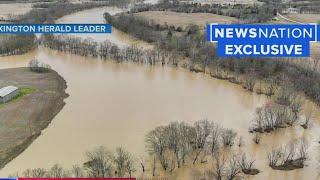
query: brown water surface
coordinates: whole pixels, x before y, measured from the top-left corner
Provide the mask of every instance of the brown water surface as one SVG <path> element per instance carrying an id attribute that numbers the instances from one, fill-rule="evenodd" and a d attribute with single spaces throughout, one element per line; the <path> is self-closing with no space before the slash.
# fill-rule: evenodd
<path id="1" fill-rule="evenodd" d="M 6 174 L 28 168 L 43 167 L 49 167 L 55 163 L 61 164 L 67 167 L 83 161 L 84 152 L 96 146 L 103 145 L 111 149 L 121 145 L 137 155 L 145 154 L 144 136 L 148 131 L 157 126 L 177 120 L 191 122 L 204 118 L 217 121 L 227 127 L 232 127 L 246 132 L 254 108 L 261 104 L 265 98 L 248 93 L 236 86 L 226 82 L 213 79 L 205 75 L 188 72 L 182 69 L 175 69 L 168 67 L 153 67 L 131 64 L 122 64 L 60 53 L 44 49 L 40 49 L 22 56 L 0 58 L 0 67 L 4 68 L 25 66 L 30 59 L 34 57 L 48 64 L 66 79 L 68 87 L 66 92 L 71 95 L 66 100 L 66 105 L 39 138 L 24 152 L 10 163 L 0 173 Z"/>
<path id="2" fill-rule="evenodd" d="M 315 122 L 311 129 L 305 130 L 299 126 L 281 130 L 263 137 L 261 145 L 254 145 L 252 138 L 248 131 L 255 108 L 260 106 L 267 101 L 266 97 L 247 92 L 237 85 L 224 81 L 214 79 L 206 75 L 189 72 L 183 69 L 157 66 L 153 67 L 127 63 L 120 64 L 110 61 L 105 61 L 93 58 L 77 56 L 40 48 L 24 55 L 5 57 L 0 57 L 0 68 L 24 67 L 30 59 L 36 58 L 43 62 L 50 64 L 54 70 L 64 77 L 68 84 L 67 93 L 71 95 L 66 100 L 66 106 L 54 119 L 47 129 L 21 154 L 0 171 L 0 176 L 4 177 L 10 174 L 30 168 L 48 168 L 57 163 L 67 168 L 75 164 L 81 164 L 84 160 L 84 153 L 94 147 L 103 145 L 112 150 L 120 146 L 124 147 L 138 157 L 146 154 L 144 139 L 146 133 L 157 126 L 167 124 L 173 121 L 180 121 L 193 122 L 205 118 L 219 122 L 222 126 L 234 129 L 243 137 L 245 144 L 240 150 L 256 157 L 257 168 L 264 171 L 253 179 L 316 179 L 318 174 L 317 166 L 318 162 L 319 146 L 318 142 L 320 129 L 318 123 L 320 115 L 318 110 L 314 116 Z M 271 147 L 281 145 L 301 136 L 308 139 L 310 145 L 307 166 L 303 169 L 286 172 L 272 170 L 267 166 L 266 153 Z M 101 23 L 104 10 L 100 8 L 77 13 L 64 18 L 59 22 L 78 23 L 80 18 L 91 19 L 90 23 Z M 120 45 L 124 45 L 136 42 L 130 38 L 123 38 L 116 33 L 106 36 L 106 38 Z M 190 174 L 187 170 L 182 169 L 177 172 L 179 179 L 188 179 Z M 312 103 L 306 102 L 306 109 L 315 108 Z M 90 37 L 99 41 L 105 37 L 93 36 Z"/>

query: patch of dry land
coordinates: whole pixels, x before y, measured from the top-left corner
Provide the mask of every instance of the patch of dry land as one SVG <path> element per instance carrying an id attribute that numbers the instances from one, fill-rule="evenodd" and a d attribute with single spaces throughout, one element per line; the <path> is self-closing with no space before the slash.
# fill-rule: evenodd
<path id="1" fill-rule="evenodd" d="M 65 106 L 64 99 L 68 96 L 65 92 L 66 87 L 66 83 L 64 79 L 54 71 L 51 70 L 45 73 L 38 73 L 32 72 L 27 68 L 15 68 L 13 69 L 6 69 L 0 70 L 0 87 L 11 85 L 17 86 L 20 90 L 20 94 L 16 99 L 4 104 L 0 104 L 0 168 L 24 151 L 33 141 L 36 138 L 41 134 L 41 130 L 47 127 L 56 114 Z"/>
<path id="2" fill-rule="evenodd" d="M 7 19 L 11 17 L 9 16 L 15 16 L 22 15 L 28 12 L 32 9 L 32 4 L 30 3 L 11 3 L 7 4 L 0 4 L 0 19 Z"/>
<path id="3" fill-rule="evenodd" d="M 318 23 L 320 20 L 320 14 L 286 14 L 285 16 L 289 19 L 303 23 Z"/>
<path id="4" fill-rule="evenodd" d="M 233 23 L 237 22 L 237 19 L 235 18 L 224 16 L 207 13 L 181 13 L 166 11 L 148 11 L 144 12 L 140 12 L 135 15 L 139 16 L 149 19 L 147 20 L 152 20 L 157 23 L 162 24 L 162 25 L 166 23 L 169 25 L 173 25 L 176 27 L 183 27 L 183 28 L 191 24 L 195 24 L 201 26 L 205 26 L 206 23 L 222 23 L 226 24 Z"/>

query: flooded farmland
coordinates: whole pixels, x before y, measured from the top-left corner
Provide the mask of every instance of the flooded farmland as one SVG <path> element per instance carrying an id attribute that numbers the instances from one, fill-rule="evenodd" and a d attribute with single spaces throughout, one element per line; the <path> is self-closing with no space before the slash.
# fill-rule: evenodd
<path id="1" fill-rule="evenodd" d="M 246 152 L 255 157 L 257 166 L 263 172 L 251 179 L 316 179 L 318 175 L 317 170 L 319 147 L 318 143 L 320 130 L 318 126 L 320 114 L 318 110 L 315 116 L 315 122 L 311 129 L 305 130 L 299 126 L 280 130 L 274 133 L 266 135 L 260 145 L 254 145 L 252 138 L 248 131 L 255 109 L 268 101 L 266 97 L 245 91 L 241 87 L 222 80 L 217 80 L 200 73 L 192 73 L 183 69 L 157 66 L 153 67 L 127 63 L 120 64 L 110 61 L 105 61 L 94 58 L 84 57 L 53 51 L 44 48 L 40 48 L 27 54 L 18 56 L 0 57 L 0 68 L 22 67 L 27 65 L 30 59 L 36 58 L 43 62 L 47 63 L 65 79 L 68 85 L 67 92 L 70 96 L 66 101 L 66 105 L 40 137 L 21 154 L 0 171 L 1 177 L 29 168 L 48 168 L 57 163 L 68 168 L 75 164 L 83 163 L 84 153 L 92 148 L 103 145 L 110 149 L 122 146 L 138 157 L 147 155 L 144 140 L 146 133 L 157 126 L 167 124 L 173 121 L 183 121 L 191 123 L 204 118 L 218 122 L 225 127 L 232 128 L 244 138 L 245 144 L 240 150 Z M 309 157 L 306 168 L 287 172 L 272 170 L 267 166 L 266 153 L 271 147 L 281 145 L 300 137 L 304 137 L 309 140 Z M 123 10 L 115 8 L 100 8 L 76 13 L 62 18 L 57 22 L 64 23 L 78 23 L 82 21 L 87 21 L 91 23 L 103 23 L 102 13 L 108 11 L 114 14 Z M 88 37 L 100 42 L 107 39 L 121 46 L 137 43 L 142 47 L 150 46 L 118 31 L 114 31 L 111 35 L 96 35 Z M 187 179 L 188 174 L 182 169 L 177 172 L 178 179 Z M 306 103 L 306 108 L 314 108 L 313 103 Z"/>

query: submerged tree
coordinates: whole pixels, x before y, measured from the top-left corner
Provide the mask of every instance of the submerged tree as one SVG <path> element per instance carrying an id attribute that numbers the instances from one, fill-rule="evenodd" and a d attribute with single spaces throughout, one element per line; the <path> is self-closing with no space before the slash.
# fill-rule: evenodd
<path id="1" fill-rule="evenodd" d="M 306 161 L 307 155 L 307 143 L 305 139 L 302 139 L 297 141 L 288 143 L 284 146 L 277 148 L 272 149 L 272 151 L 267 154 L 267 157 L 269 162 L 269 166 L 274 169 L 281 170 L 291 170 L 301 168 L 305 167 L 304 166 L 304 162 Z"/>
<path id="2" fill-rule="evenodd" d="M 110 177 L 112 176 L 112 159 L 113 161 L 112 153 L 106 149 L 107 148 L 101 146 L 92 151 L 88 151 L 86 154 L 87 158 L 86 164 L 85 162 L 84 165 L 85 169 L 88 174 L 89 177 L 99 178 Z"/>
<path id="3" fill-rule="evenodd" d="M 125 150 L 122 148 L 117 148 L 116 151 L 114 158 L 114 162 L 117 174 L 116 172 L 116 176 L 119 177 L 126 177 L 127 175 L 130 177 L 132 177 L 132 174 L 135 170 L 134 161 L 130 153 Z"/>

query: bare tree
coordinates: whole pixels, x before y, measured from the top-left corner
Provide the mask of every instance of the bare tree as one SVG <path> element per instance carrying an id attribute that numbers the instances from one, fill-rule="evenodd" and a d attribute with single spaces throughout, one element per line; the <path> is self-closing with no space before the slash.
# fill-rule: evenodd
<path id="1" fill-rule="evenodd" d="M 60 165 L 56 164 L 47 172 L 49 173 L 47 173 L 49 177 L 56 178 L 61 178 L 66 176 L 66 172 L 64 170 Z"/>
<path id="2" fill-rule="evenodd" d="M 181 162 L 182 161 L 181 154 L 182 148 L 181 148 L 183 144 L 182 139 L 180 132 L 179 123 L 177 122 L 173 122 L 175 123 L 170 123 L 166 128 L 165 130 L 166 134 L 166 138 L 167 138 L 166 142 L 168 143 L 167 147 L 174 152 L 174 153 L 177 163 L 178 168 L 180 168 Z"/>
<path id="3" fill-rule="evenodd" d="M 230 159 L 228 165 L 228 167 L 226 171 L 226 179 L 231 180 L 238 178 L 241 172 L 241 168 L 238 162 L 238 157 L 235 155 L 233 155 Z"/>
<path id="4" fill-rule="evenodd" d="M 222 180 L 224 178 L 226 171 L 226 160 L 224 155 L 221 155 L 218 151 L 214 156 L 214 161 L 215 165 L 214 163 L 213 175 L 214 179 L 218 180 Z"/>
<path id="5" fill-rule="evenodd" d="M 193 147 L 194 151 L 193 164 L 194 164 L 197 162 L 198 158 L 205 155 L 207 151 L 206 150 L 208 143 L 209 137 L 211 133 L 213 128 L 213 124 L 206 119 L 205 119 L 203 120 L 202 120 L 195 122 L 194 126 L 195 132 L 193 138 L 193 143 L 194 141 Z"/>
<path id="6" fill-rule="evenodd" d="M 165 128 L 164 126 L 160 126 L 155 129 L 149 132 L 146 137 L 146 141 L 148 150 L 151 154 L 157 155 L 158 159 L 159 157 L 160 163 L 161 165 L 164 170 L 167 170 L 168 166 L 168 164 L 167 160 L 165 156 L 165 150 L 167 147 L 166 137 L 165 132 Z"/>
<path id="7" fill-rule="evenodd" d="M 265 93 L 268 97 L 270 97 L 275 94 L 275 92 L 277 88 L 277 86 L 275 80 L 271 78 L 269 78 L 266 80 L 266 84 L 264 89 Z"/>
<path id="8" fill-rule="evenodd" d="M 119 177 L 123 177 L 127 175 L 130 177 L 132 176 L 132 172 L 136 171 L 135 170 L 134 162 L 132 157 L 131 154 L 122 148 L 117 148 L 116 151 L 115 155 L 113 160 L 115 165 L 116 171 L 117 173 L 115 174 Z"/>
<path id="9" fill-rule="evenodd" d="M 217 150 L 219 149 L 219 141 L 221 133 L 221 128 L 218 124 L 214 123 L 213 122 L 212 128 L 210 141 L 211 145 L 211 152 L 212 154 Z"/>
<path id="10" fill-rule="evenodd" d="M 41 178 L 45 177 L 47 172 L 45 171 L 47 170 L 40 168 L 36 168 L 38 169 L 32 169 L 31 172 L 31 177 L 37 178 Z"/>
<path id="11" fill-rule="evenodd" d="M 254 89 L 255 84 L 256 82 L 254 78 L 253 77 L 249 77 L 245 79 L 243 86 L 243 88 L 247 90 L 252 92 Z"/>
<path id="12" fill-rule="evenodd" d="M 32 171 L 31 169 L 25 169 L 27 170 L 23 171 L 22 175 L 23 173 L 23 177 L 31 177 Z"/>
<path id="13" fill-rule="evenodd" d="M 284 146 L 274 149 L 269 153 L 268 154 L 269 166 L 274 169 L 283 170 L 291 170 L 304 167 L 304 163 L 306 159 L 307 155 L 307 142 L 303 139 L 299 140 L 297 140 L 293 142 L 291 142 Z"/>
<path id="14" fill-rule="evenodd" d="M 267 154 L 267 156 L 269 164 L 270 167 L 274 167 L 277 166 L 277 165 L 280 160 L 282 156 L 282 152 L 281 149 L 273 149 L 272 151 Z"/>
<path id="15" fill-rule="evenodd" d="M 311 109 L 307 109 L 305 112 L 304 117 L 305 115 L 305 120 L 303 124 L 301 126 L 305 129 L 309 128 L 310 127 L 313 116 L 313 108 L 309 108 Z"/>
<path id="16" fill-rule="evenodd" d="M 32 59 L 29 63 L 29 69 L 34 72 L 41 73 L 47 72 L 51 69 L 50 65 L 43 63 L 35 59 L 33 61 Z"/>
<path id="17" fill-rule="evenodd" d="M 290 107 L 295 116 L 296 120 L 298 117 L 298 115 L 302 109 L 303 103 L 303 98 L 301 96 L 297 95 L 292 97 L 292 101 Z"/>
<path id="18" fill-rule="evenodd" d="M 263 106 L 264 107 L 258 108 L 256 110 L 256 115 L 254 119 L 253 120 L 253 124 L 251 128 L 252 129 L 251 131 L 259 132 L 261 133 L 266 132 L 270 132 L 278 128 L 283 128 L 287 126 L 291 126 L 298 120 L 295 116 L 291 109 L 287 106 L 279 104 L 273 103 L 268 103 Z"/>
<path id="19" fill-rule="evenodd" d="M 283 86 L 277 91 L 276 96 L 276 102 L 279 104 L 287 106 L 290 106 L 292 102 L 294 95 L 294 90 L 289 86 L 291 85 L 285 85 Z"/>
<path id="20" fill-rule="evenodd" d="M 77 165 L 73 165 L 71 171 L 70 169 L 71 176 L 77 178 L 81 178 L 85 176 L 84 173 L 83 169 L 79 166 Z"/>
<path id="21" fill-rule="evenodd" d="M 254 164 L 255 160 L 253 159 L 248 159 L 246 154 L 242 154 L 239 160 L 239 165 L 243 173 L 246 174 L 255 175 L 259 173 L 260 171 L 258 169 L 254 168 Z"/>
<path id="22" fill-rule="evenodd" d="M 183 122 L 179 124 L 179 145 L 180 153 L 175 155 L 177 156 L 175 157 L 181 157 L 176 159 L 182 161 L 182 164 L 185 164 L 185 159 L 188 154 L 192 151 L 192 146 L 191 142 L 193 141 L 193 135 L 195 132 L 195 128 Z"/>
<path id="23" fill-rule="evenodd" d="M 260 144 L 261 138 L 261 134 L 260 134 L 256 132 L 257 133 L 254 133 L 253 141 L 257 144 Z"/>
<path id="24" fill-rule="evenodd" d="M 145 171 L 145 162 L 143 157 L 138 158 L 140 159 L 140 164 L 143 174 Z"/>
<path id="25" fill-rule="evenodd" d="M 87 158 L 87 162 L 85 163 L 84 164 L 85 169 L 88 174 L 89 177 L 100 178 L 107 177 L 111 177 L 112 175 L 112 162 L 113 158 L 111 152 L 109 152 L 106 148 L 101 146 L 97 148 L 92 151 L 88 151 L 86 154 Z"/>
<path id="26" fill-rule="evenodd" d="M 224 129 L 222 132 L 221 136 L 224 146 L 233 146 L 235 138 L 237 134 L 237 133 L 230 129 Z"/>

